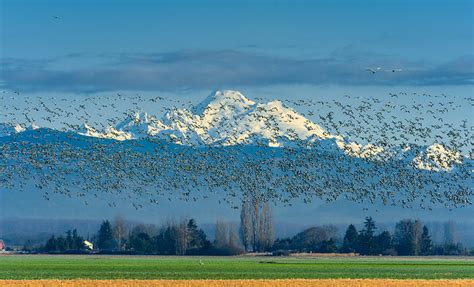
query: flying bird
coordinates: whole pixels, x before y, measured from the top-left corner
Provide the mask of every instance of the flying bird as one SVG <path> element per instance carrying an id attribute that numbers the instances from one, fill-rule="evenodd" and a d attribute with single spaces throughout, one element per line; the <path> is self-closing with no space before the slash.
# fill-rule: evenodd
<path id="1" fill-rule="evenodd" d="M 381 67 L 372 68 L 368 67 L 370 68 L 366 68 L 366 71 L 368 71 L 372 73 L 373 74 L 377 73 L 380 69 L 381 71 Z"/>
<path id="2" fill-rule="evenodd" d="M 387 71 L 385 72 L 390 72 L 395 73 L 396 72 L 400 72 L 403 70 L 398 68 L 396 69 L 385 70 Z"/>

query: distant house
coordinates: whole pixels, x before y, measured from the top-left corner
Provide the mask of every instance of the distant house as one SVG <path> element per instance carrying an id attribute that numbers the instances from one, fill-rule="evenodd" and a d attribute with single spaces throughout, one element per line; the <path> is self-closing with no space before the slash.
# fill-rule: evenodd
<path id="1" fill-rule="evenodd" d="M 4 251 L 6 247 L 4 242 L 2 242 L 4 241 L 0 239 L 0 251 Z"/>
<path id="2" fill-rule="evenodd" d="M 83 243 L 86 248 L 90 250 L 93 250 L 93 244 L 90 242 L 86 240 L 83 242 Z"/>

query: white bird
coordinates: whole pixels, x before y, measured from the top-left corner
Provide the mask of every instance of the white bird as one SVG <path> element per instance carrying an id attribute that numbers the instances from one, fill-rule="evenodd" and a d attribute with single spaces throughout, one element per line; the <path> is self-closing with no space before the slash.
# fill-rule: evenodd
<path id="1" fill-rule="evenodd" d="M 368 71 L 372 73 L 373 74 L 374 74 L 380 70 L 381 70 L 381 67 L 378 67 L 374 68 L 366 68 L 366 71 Z"/>

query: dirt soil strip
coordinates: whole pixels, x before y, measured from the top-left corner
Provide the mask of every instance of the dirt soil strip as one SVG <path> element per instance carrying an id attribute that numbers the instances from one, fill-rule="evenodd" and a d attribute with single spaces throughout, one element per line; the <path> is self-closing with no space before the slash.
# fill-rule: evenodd
<path id="1" fill-rule="evenodd" d="M 474 280 L 403 280 L 381 279 L 287 279 L 281 280 L 0 280 L 0 287 L 52 287 L 56 286 L 67 287 L 81 287 L 85 286 L 89 287 L 191 287 L 216 287 L 220 286 L 231 287 L 252 287 L 256 286 L 271 287 L 307 287 L 311 286 L 326 287 L 339 287 L 343 286 L 368 287 L 395 287 L 404 286 L 415 287 L 422 286 L 449 286 L 470 287 L 474 286 Z"/>

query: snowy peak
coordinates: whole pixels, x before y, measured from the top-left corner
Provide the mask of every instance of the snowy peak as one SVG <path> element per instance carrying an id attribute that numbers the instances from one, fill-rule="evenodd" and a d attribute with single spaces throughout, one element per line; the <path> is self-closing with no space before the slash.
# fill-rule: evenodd
<path id="1" fill-rule="evenodd" d="M 264 145 L 278 147 L 291 145 L 298 141 L 332 138 L 333 136 L 328 133 L 321 127 L 310 121 L 290 108 L 286 107 L 279 101 L 274 101 L 266 103 L 255 103 L 237 91 L 225 90 L 227 91 L 217 91 L 209 96 L 191 111 L 186 109 L 173 109 L 167 112 L 160 120 L 143 112 L 133 114 L 114 127 L 110 127 L 98 136 L 94 130 L 88 130 L 85 135 L 122 140 L 151 137 L 169 140 L 175 143 L 185 145 L 235 145 L 239 144 L 258 145 Z"/>
<path id="2" fill-rule="evenodd" d="M 227 90 L 225 91 L 217 91 L 213 94 L 212 94 L 198 105 L 194 111 L 194 113 L 200 117 L 201 123 L 204 128 L 210 128 L 217 127 L 221 125 L 226 125 L 229 121 L 234 121 L 248 111 L 255 107 L 255 102 L 248 99 L 239 92 Z"/>
<path id="3" fill-rule="evenodd" d="M 25 131 L 25 128 L 18 124 L 4 123 L 0 123 L 0 137 L 12 135 L 20 132 Z"/>
<path id="4" fill-rule="evenodd" d="M 211 111 L 221 110 L 223 109 L 234 110 L 238 112 L 243 112 L 248 109 L 256 103 L 251 101 L 238 91 L 228 90 L 223 91 L 217 91 L 208 96 L 206 99 L 196 106 L 193 112 L 199 115 L 203 115 L 207 114 Z"/>
<path id="5" fill-rule="evenodd" d="M 155 119 L 151 117 L 145 112 L 137 112 L 133 114 L 128 116 L 125 120 L 116 125 L 117 130 L 118 129 L 129 129 L 135 126 L 145 125 L 153 121 Z"/>
<path id="6" fill-rule="evenodd" d="M 286 107 L 279 101 L 274 101 L 267 103 L 256 103 L 248 99 L 239 92 L 235 91 L 219 91 L 209 97 L 199 105 L 197 111 L 203 111 L 200 115 L 200 126 L 204 128 L 207 135 L 205 142 L 209 144 L 227 145 L 246 144 L 262 144 L 275 147 L 280 146 L 287 146 L 297 141 L 305 140 L 311 137 L 327 138 L 329 136 L 324 129 L 308 120 L 293 110 Z"/>
<path id="7" fill-rule="evenodd" d="M 130 139 L 135 139 L 144 138 L 157 135 L 161 131 L 166 128 L 156 117 L 148 115 L 146 112 L 137 112 L 131 115 L 130 115 L 123 121 L 118 124 L 114 127 L 110 127 L 106 130 L 109 137 L 114 138 L 118 136 L 121 140 Z"/>
<path id="8" fill-rule="evenodd" d="M 457 164 L 462 164 L 462 157 L 459 152 L 452 151 L 447 149 L 441 144 L 434 144 L 428 147 L 427 147 L 425 151 L 418 154 L 412 161 L 415 166 L 419 169 L 438 171 L 445 170 L 450 170 Z"/>

